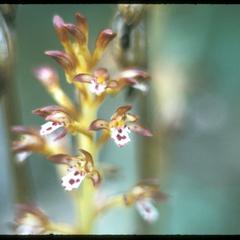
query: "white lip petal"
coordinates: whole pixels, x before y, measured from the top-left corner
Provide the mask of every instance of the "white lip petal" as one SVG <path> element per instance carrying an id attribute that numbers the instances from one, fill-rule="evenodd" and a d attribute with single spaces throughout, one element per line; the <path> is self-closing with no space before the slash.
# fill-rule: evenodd
<path id="1" fill-rule="evenodd" d="M 131 132 L 128 127 L 122 127 L 120 128 L 111 128 L 111 137 L 119 147 L 121 147 L 125 145 L 132 140 L 130 138 L 129 136 L 130 131 Z"/>
<path id="2" fill-rule="evenodd" d="M 136 70 L 134 69 L 128 69 L 130 70 L 126 70 L 120 73 L 122 74 L 120 76 L 123 78 L 132 78 L 136 76 Z"/>
<path id="3" fill-rule="evenodd" d="M 133 85 L 132 86 L 132 87 L 146 93 L 149 89 L 148 85 L 141 83 L 137 83 Z"/>
<path id="4" fill-rule="evenodd" d="M 90 93 L 91 92 L 97 95 L 98 95 L 102 94 L 105 90 L 107 86 L 106 84 L 100 84 L 95 81 L 91 81 L 90 85 L 89 86 Z"/>
<path id="5" fill-rule="evenodd" d="M 43 228 L 39 226 L 23 225 L 19 226 L 16 230 L 16 233 L 20 235 L 35 235 L 42 234 Z"/>
<path id="6" fill-rule="evenodd" d="M 149 222 L 153 222 L 157 220 L 159 216 L 159 214 L 157 210 L 150 200 L 148 199 L 143 199 L 145 200 L 140 200 L 136 202 L 136 207 L 138 211 L 143 218 L 145 220 Z"/>
<path id="7" fill-rule="evenodd" d="M 40 221 L 34 217 L 28 218 L 30 217 L 25 217 L 22 222 L 16 229 L 16 233 L 19 234 L 23 234 L 27 235 L 32 234 L 40 234 L 44 230 L 42 225 Z"/>
<path id="8" fill-rule="evenodd" d="M 34 230 L 32 226 L 24 225 L 19 226 L 16 230 L 16 233 L 19 234 L 27 235 L 30 234 L 34 234 Z"/>
<path id="9" fill-rule="evenodd" d="M 22 162 L 28 158 L 32 153 L 33 152 L 24 151 L 26 152 L 21 152 L 16 154 L 16 158 L 18 162 Z"/>
<path id="10" fill-rule="evenodd" d="M 84 179 L 86 175 L 86 173 L 82 171 L 79 171 L 77 168 L 73 167 L 71 168 L 69 168 L 68 171 L 67 176 L 66 174 L 63 178 L 62 176 L 62 185 L 66 191 L 70 191 L 74 189 L 78 188 Z"/>
<path id="11" fill-rule="evenodd" d="M 63 123 L 59 123 L 50 121 L 48 122 L 44 123 L 46 124 L 41 125 L 40 134 L 41 136 L 48 135 L 52 133 L 58 129 L 65 126 L 64 125 Z"/>

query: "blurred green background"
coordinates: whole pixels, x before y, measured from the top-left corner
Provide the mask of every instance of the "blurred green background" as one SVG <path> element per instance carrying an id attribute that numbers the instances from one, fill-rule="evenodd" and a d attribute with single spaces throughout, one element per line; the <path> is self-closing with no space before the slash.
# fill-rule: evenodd
<path id="1" fill-rule="evenodd" d="M 149 8 L 150 15 L 148 25 L 148 59 L 150 71 L 153 65 L 161 70 L 158 75 L 159 79 L 167 76 L 164 66 L 168 66 L 169 75 L 175 74 L 176 80 L 180 77 L 184 79 L 187 90 L 180 93 L 184 99 L 184 110 L 179 132 L 174 130 L 174 134 L 168 134 L 166 168 L 158 171 L 165 171 L 164 180 L 160 185 L 169 196 L 169 200 L 159 205 L 160 219 L 150 227 L 142 228 L 143 224 L 134 208 L 112 210 L 98 220 L 94 232 L 100 234 L 136 234 L 141 233 L 164 234 L 240 234 L 240 190 L 239 186 L 240 178 L 240 129 L 239 125 L 240 111 L 238 104 L 240 100 L 240 30 L 238 26 L 240 19 L 240 6 L 236 5 L 155 5 Z M 71 95 L 71 86 L 64 82 L 62 71 L 54 61 L 43 54 L 44 50 L 54 50 L 61 49 L 52 24 L 52 18 L 55 13 L 62 16 L 66 22 L 74 22 L 74 13 L 78 11 L 88 18 L 90 33 L 90 44 L 93 45 L 99 31 L 112 25 L 116 5 L 79 4 L 71 5 L 39 5 L 18 5 L 16 20 L 16 44 L 17 49 L 16 74 L 16 85 L 19 96 L 18 106 L 22 117 L 22 124 L 36 126 L 42 124 L 42 120 L 31 114 L 32 109 L 52 104 L 53 101 L 42 86 L 34 77 L 32 71 L 36 67 L 49 64 L 59 70 L 63 85 L 67 92 Z M 36 203 L 54 220 L 62 222 L 73 222 L 73 209 L 69 200 L 59 183 L 53 166 L 37 154 L 27 159 L 30 165 Z M 124 149 L 117 148 L 111 141 L 106 145 L 101 155 L 101 161 L 113 163 L 122 168 L 118 178 L 105 183 L 104 188 L 107 194 L 113 194 L 128 190 L 139 178 L 139 141 L 135 139 Z M 9 170 L 6 135 L 6 121 L 1 100 L 0 125 L 0 151 L 1 155 L 0 170 L 1 189 L 0 194 L 0 234 L 11 234 L 8 224 L 13 218 L 13 187 Z M 99 117 L 110 116 L 116 107 L 129 102 L 124 93 L 114 98 L 109 98 L 102 108 Z M 150 96 L 147 101 L 141 100 L 152 112 L 157 112 L 163 104 Z M 133 105 L 139 108 L 139 100 L 134 100 Z M 160 116 L 152 122 L 162 121 Z M 153 78 L 154 87 L 159 83 Z M 151 88 L 149 95 L 154 94 Z M 177 87 L 173 81 L 173 88 Z"/>

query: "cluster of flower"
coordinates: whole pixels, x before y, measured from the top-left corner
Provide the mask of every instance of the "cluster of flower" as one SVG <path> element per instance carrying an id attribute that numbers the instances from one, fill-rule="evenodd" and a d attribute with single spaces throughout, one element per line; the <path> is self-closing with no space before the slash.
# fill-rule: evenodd
<path id="1" fill-rule="evenodd" d="M 88 48 L 88 27 L 86 18 L 77 12 L 76 17 L 76 24 L 65 23 L 60 16 L 54 16 L 53 21 L 58 37 L 65 51 L 46 51 L 45 54 L 56 60 L 63 68 L 68 83 L 74 85 L 79 94 L 81 106 L 80 111 L 68 97 L 61 87 L 58 75 L 52 68 L 44 66 L 35 70 L 35 75 L 46 88 L 58 104 L 43 107 L 33 110 L 33 114 L 37 115 L 45 119 L 46 122 L 38 129 L 20 126 L 13 127 L 14 132 L 21 135 L 20 139 L 13 142 L 13 151 L 17 154 L 17 158 L 21 161 L 27 157 L 33 152 L 44 154 L 51 163 L 66 165 L 66 175 L 62 176 L 61 183 L 63 187 L 66 191 L 70 191 L 79 187 L 86 177 L 91 179 L 95 187 L 100 183 L 101 179 L 100 173 L 96 167 L 91 153 L 85 149 L 80 149 L 80 154 L 76 156 L 72 156 L 63 151 L 62 141 L 67 134 L 76 135 L 83 135 L 94 143 L 93 132 L 95 131 L 102 130 L 102 134 L 95 145 L 103 144 L 107 139 L 112 138 L 118 147 L 122 147 L 130 142 L 130 133 L 133 132 L 148 137 L 152 136 L 151 132 L 143 127 L 138 123 L 139 117 L 129 112 L 132 107 L 129 105 L 122 106 L 117 109 L 108 121 L 101 119 L 92 119 L 88 116 L 88 111 L 94 113 L 96 117 L 99 106 L 108 94 L 115 95 L 126 87 L 129 86 L 145 91 L 147 85 L 143 82 L 150 78 L 146 72 L 138 69 L 128 69 L 121 72 L 118 76 L 113 79 L 111 78 L 107 69 L 103 68 L 97 68 L 96 65 L 101 58 L 105 49 L 116 35 L 111 29 L 106 29 L 100 32 L 96 41 L 96 46 L 92 54 Z M 162 200 L 164 195 L 161 194 L 156 186 L 150 186 L 140 185 L 123 196 L 123 204 L 128 207 L 134 203 L 142 216 L 149 221 L 153 221 L 157 219 L 158 214 L 151 202 L 151 199 Z M 27 219 L 29 219 L 29 215 L 33 216 L 39 220 L 42 229 L 48 229 L 48 221 L 42 220 L 42 215 L 40 210 L 33 211 L 34 208 L 24 207 L 22 211 L 28 212 Z M 21 214 L 20 221 L 18 217 L 17 223 L 23 223 L 27 226 L 26 215 Z M 32 228 L 29 232 L 25 227 L 23 232 L 33 233 Z"/>

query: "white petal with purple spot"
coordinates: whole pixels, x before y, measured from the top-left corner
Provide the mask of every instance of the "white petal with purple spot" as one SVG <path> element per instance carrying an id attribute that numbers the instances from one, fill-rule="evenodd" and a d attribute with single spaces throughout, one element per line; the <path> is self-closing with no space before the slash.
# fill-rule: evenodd
<path id="1" fill-rule="evenodd" d="M 65 190 L 70 191 L 79 187 L 81 183 L 84 179 L 86 175 L 86 173 L 82 171 L 79 171 L 77 168 L 73 167 L 71 168 L 69 168 L 68 171 L 67 176 L 66 174 L 63 178 L 62 176 L 62 186 L 63 186 Z"/>
<path id="2" fill-rule="evenodd" d="M 47 122 L 41 126 L 40 133 L 40 135 L 47 135 L 52 133 L 58 129 L 65 126 L 64 125 L 63 123 L 59 123 L 50 121 L 48 122 Z"/>
<path id="3" fill-rule="evenodd" d="M 138 211 L 143 218 L 145 220 L 149 222 L 153 222 L 157 220 L 159 216 L 159 214 L 157 210 L 153 204 L 152 203 L 150 199 L 143 199 L 145 200 L 140 200 L 136 202 L 136 207 Z"/>
<path id="4" fill-rule="evenodd" d="M 115 128 L 111 128 L 111 137 L 119 147 L 121 147 L 125 145 L 132 140 L 130 138 L 129 136 L 130 131 L 131 132 L 129 128 L 126 125 L 125 127 Z"/>
<path id="5" fill-rule="evenodd" d="M 105 90 L 107 86 L 106 84 L 100 84 L 95 81 L 92 80 L 89 87 L 90 92 L 94 93 L 94 94 L 98 95 L 102 94 Z"/>

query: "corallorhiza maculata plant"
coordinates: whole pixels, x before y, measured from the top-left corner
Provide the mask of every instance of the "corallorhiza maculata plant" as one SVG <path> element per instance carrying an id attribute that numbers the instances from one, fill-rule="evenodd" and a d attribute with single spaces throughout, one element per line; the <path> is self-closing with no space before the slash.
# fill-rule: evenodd
<path id="1" fill-rule="evenodd" d="M 131 131 L 146 137 L 151 137 L 152 133 L 139 124 L 139 117 L 129 112 L 132 105 L 119 106 L 108 120 L 97 119 L 98 110 L 108 94 L 115 95 L 128 86 L 137 86 L 141 81 L 149 79 L 149 74 L 137 68 L 124 70 L 113 80 L 107 69 L 96 66 L 103 55 L 104 51 L 116 35 L 111 29 L 106 29 L 100 32 L 97 38 L 94 51 L 90 52 L 88 48 L 88 25 L 85 17 L 76 12 L 76 24 L 65 23 L 60 16 L 54 16 L 53 21 L 56 32 L 64 51 L 53 50 L 44 52 L 59 63 L 64 71 L 67 82 L 75 88 L 78 101 L 74 104 L 61 87 L 58 75 L 52 68 L 45 66 L 35 70 L 36 77 L 46 88 L 58 105 L 50 105 L 33 110 L 33 114 L 43 118 L 46 122 L 38 129 L 22 126 L 16 126 L 11 129 L 21 137 L 13 143 L 12 148 L 18 160 L 22 161 L 33 152 L 43 154 L 51 163 L 55 165 L 60 176 L 59 183 L 69 194 L 74 204 L 76 217 L 76 221 L 74 225 L 53 222 L 43 211 L 33 204 L 23 203 L 17 205 L 17 212 L 14 224 L 16 234 L 47 234 L 51 233 L 66 234 L 87 234 L 92 232 L 95 219 L 109 209 L 122 206 L 128 207 L 135 206 L 139 213 L 146 221 L 151 222 L 157 219 L 158 213 L 152 201 L 161 201 L 166 199 L 166 195 L 159 190 L 158 184 L 153 181 L 146 180 L 137 184 L 124 193 L 110 197 L 100 201 L 97 197 L 99 193 L 104 171 L 98 161 L 98 154 L 101 149 L 108 139 L 112 139 L 118 147 L 123 147 L 130 142 Z M 68 150 L 66 138 L 67 133 L 72 135 L 78 145 L 74 155 Z M 96 131 L 100 131 L 100 135 L 96 135 Z"/>

